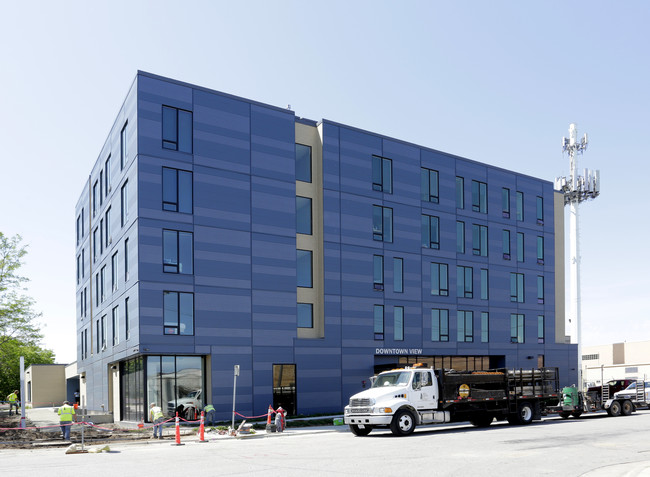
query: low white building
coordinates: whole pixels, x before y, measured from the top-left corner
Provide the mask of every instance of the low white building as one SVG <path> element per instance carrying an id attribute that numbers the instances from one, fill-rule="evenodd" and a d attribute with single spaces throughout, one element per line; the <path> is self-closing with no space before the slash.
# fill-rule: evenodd
<path id="1" fill-rule="evenodd" d="M 594 346 L 584 346 L 582 358 L 583 375 L 586 386 L 598 385 L 613 379 L 642 379 L 646 381 L 650 380 L 650 341 L 642 341 L 640 342 L 628 342 Z"/>

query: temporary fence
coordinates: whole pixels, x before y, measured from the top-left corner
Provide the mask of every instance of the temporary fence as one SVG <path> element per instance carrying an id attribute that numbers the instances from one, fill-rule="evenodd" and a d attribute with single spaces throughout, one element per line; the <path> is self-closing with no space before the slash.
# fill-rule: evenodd
<path id="1" fill-rule="evenodd" d="M 11 427 L 0 428 L 0 436 L 7 431 L 23 431 L 38 430 L 59 429 L 62 427 L 81 426 L 107 432 L 114 434 L 143 433 L 143 431 L 150 430 L 159 425 L 164 428 L 166 424 L 173 422 L 175 429 L 175 441 L 174 445 L 182 445 L 180 438 L 180 425 L 199 425 L 199 442 L 206 442 L 204 433 L 205 429 L 205 413 L 202 411 L 198 419 L 194 420 L 185 419 L 181 417 L 176 412 L 176 416 L 165 420 L 158 424 L 152 423 L 145 424 L 142 422 L 137 425 L 137 428 L 128 429 L 120 428 L 110 428 L 95 424 L 91 421 L 84 420 L 80 421 L 75 421 L 64 424 L 54 424 L 41 426 Z M 271 413 L 282 413 L 282 419 L 284 422 L 284 411 L 280 408 L 273 410 L 272 406 L 269 406 L 269 411 L 265 414 L 250 416 L 237 412 L 235 414 L 244 419 L 258 419 L 266 417 L 270 420 Z"/>

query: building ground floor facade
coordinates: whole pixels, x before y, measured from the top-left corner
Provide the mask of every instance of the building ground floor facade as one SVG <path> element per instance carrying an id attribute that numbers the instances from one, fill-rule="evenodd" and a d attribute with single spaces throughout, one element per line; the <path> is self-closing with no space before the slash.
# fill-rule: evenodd
<path id="1" fill-rule="evenodd" d="M 483 370 L 499 368 L 535 368 L 545 366 L 559 368 L 561 385 L 568 385 L 576 381 L 577 346 L 564 344 L 558 345 L 520 347 L 516 350 L 507 348 L 454 354 L 446 350 L 411 348 L 358 347 L 354 348 L 299 347 L 284 350 L 273 347 L 261 347 L 248 354 L 239 354 L 220 349 L 205 355 L 139 355 L 87 369 L 81 376 L 82 388 L 82 405 L 92 409 L 111 412 L 115 421 L 147 422 L 149 403 L 156 402 L 168 418 L 178 413 L 185 420 L 196 420 L 206 404 L 214 404 L 217 420 L 229 421 L 232 416 L 233 398 L 235 394 L 235 409 L 239 416 L 249 417 L 264 414 L 270 404 L 275 408 L 281 406 L 291 415 L 306 415 L 324 413 L 341 413 L 350 396 L 370 386 L 372 375 L 387 369 L 420 363 L 437 368 L 464 370 Z M 240 369 L 235 381 L 235 366 Z"/>

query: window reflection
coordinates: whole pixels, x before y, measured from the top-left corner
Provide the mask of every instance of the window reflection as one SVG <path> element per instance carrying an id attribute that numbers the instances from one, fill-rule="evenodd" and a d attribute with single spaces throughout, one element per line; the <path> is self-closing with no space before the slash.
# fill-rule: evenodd
<path id="1" fill-rule="evenodd" d="M 147 356 L 146 361 L 146 402 L 141 392 L 140 403 L 144 402 L 148 403 L 155 402 L 162 408 L 167 417 L 174 417 L 177 411 L 182 419 L 196 420 L 205 404 L 205 399 L 203 391 L 203 358 L 199 356 Z M 144 418 L 148 420 L 149 416 L 145 414 Z"/>

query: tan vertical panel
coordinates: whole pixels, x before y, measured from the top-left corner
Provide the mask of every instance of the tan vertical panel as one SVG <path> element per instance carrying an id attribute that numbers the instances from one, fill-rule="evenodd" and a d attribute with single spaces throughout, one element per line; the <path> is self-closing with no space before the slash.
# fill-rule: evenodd
<path id="1" fill-rule="evenodd" d="M 312 183 L 296 181 L 296 195 L 311 198 L 312 202 L 312 235 L 296 234 L 296 248 L 313 251 L 313 288 L 297 288 L 297 302 L 313 304 L 313 328 L 297 328 L 297 338 L 315 339 L 324 337 L 324 269 L 323 246 L 323 210 L 322 151 L 322 141 L 319 128 L 301 123 L 296 123 L 295 128 L 296 143 L 312 146 Z"/>

